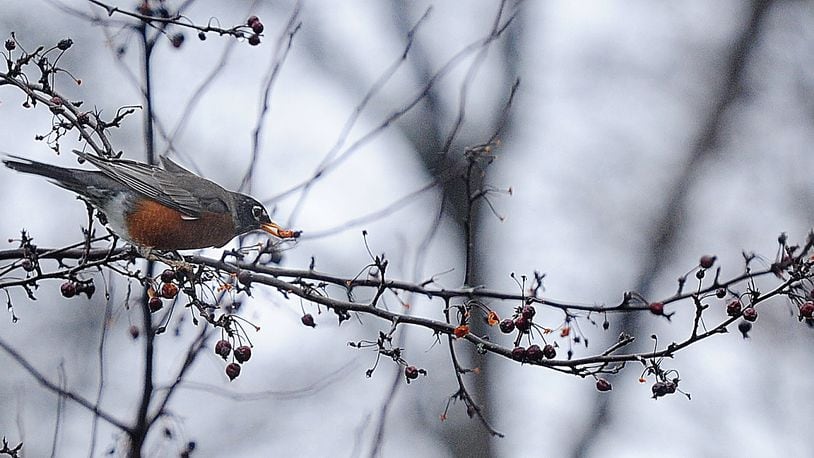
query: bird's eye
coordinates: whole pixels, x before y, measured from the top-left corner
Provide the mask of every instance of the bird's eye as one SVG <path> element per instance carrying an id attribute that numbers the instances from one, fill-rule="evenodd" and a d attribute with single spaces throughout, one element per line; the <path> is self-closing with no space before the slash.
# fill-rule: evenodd
<path id="1" fill-rule="evenodd" d="M 257 205 L 252 208 L 252 214 L 254 218 L 259 220 L 265 213 L 265 211 L 262 206 Z"/>

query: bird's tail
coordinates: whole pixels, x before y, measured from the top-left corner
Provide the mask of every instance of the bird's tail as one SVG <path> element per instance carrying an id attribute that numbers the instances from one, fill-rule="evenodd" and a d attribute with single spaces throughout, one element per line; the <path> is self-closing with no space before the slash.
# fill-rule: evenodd
<path id="1" fill-rule="evenodd" d="M 60 167 L 34 161 L 20 157 L 11 155 L 1 161 L 5 166 L 20 172 L 38 175 L 48 178 L 57 185 L 67 189 L 76 191 L 84 188 L 85 186 L 78 176 L 80 174 L 85 171 Z"/>

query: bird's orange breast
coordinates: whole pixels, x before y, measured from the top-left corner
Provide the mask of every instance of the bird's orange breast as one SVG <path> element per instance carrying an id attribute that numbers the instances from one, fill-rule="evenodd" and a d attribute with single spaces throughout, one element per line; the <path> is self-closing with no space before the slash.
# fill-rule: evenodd
<path id="1" fill-rule="evenodd" d="M 143 198 L 138 200 L 132 211 L 126 215 L 126 221 L 129 237 L 137 244 L 159 250 L 179 250 L 204 248 L 223 245 L 236 236 L 232 216 L 227 213 L 223 214 L 204 212 L 198 219 L 184 219 L 183 214 L 156 201 L 149 199 Z"/>

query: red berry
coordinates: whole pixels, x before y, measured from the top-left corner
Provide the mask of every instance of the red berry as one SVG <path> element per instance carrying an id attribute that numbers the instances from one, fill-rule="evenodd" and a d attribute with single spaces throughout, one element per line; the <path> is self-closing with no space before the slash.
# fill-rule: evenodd
<path id="1" fill-rule="evenodd" d="M 803 303 L 800 309 L 800 316 L 804 318 L 811 318 L 814 314 L 814 302 L 810 301 Z"/>
<path id="2" fill-rule="evenodd" d="M 556 356 L 556 351 L 555 347 L 551 344 L 546 344 L 543 348 L 543 354 L 545 358 L 550 359 L 554 359 Z"/>
<path id="3" fill-rule="evenodd" d="M 512 358 L 517 361 L 521 362 L 525 360 L 527 355 L 527 351 L 524 347 L 518 346 L 513 349 L 511 353 Z"/>
<path id="4" fill-rule="evenodd" d="M 508 334 L 509 333 L 513 332 L 515 329 L 515 324 L 513 320 L 509 318 L 505 318 L 507 319 L 502 320 L 499 325 L 501 332 Z"/>
<path id="5" fill-rule="evenodd" d="M 161 294 L 164 298 L 171 299 L 176 296 L 178 292 L 178 288 L 175 284 L 171 283 L 163 283 L 161 290 Z"/>
<path id="6" fill-rule="evenodd" d="M 220 356 L 225 360 L 226 360 L 231 352 L 232 348 L 231 344 L 228 340 L 222 339 L 216 342 L 215 349 L 215 353 Z"/>
<path id="7" fill-rule="evenodd" d="M 315 321 L 312 315 L 310 314 L 306 314 L 301 317 L 301 321 L 303 325 L 314 328 L 316 325 Z"/>
<path id="8" fill-rule="evenodd" d="M 705 268 L 703 269 L 708 269 L 712 267 L 717 258 L 718 257 L 710 255 L 706 255 L 701 257 L 699 263 L 700 267 Z"/>
<path id="9" fill-rule="evenodd" d="M 405 367 L 404 372 L 405 376 L 408 381 L 411 380 L 417 379 L 419 375 L 419 371 L 417 367 L 410 365 L 412 366 L 409 366 Z"/>
<path id="10" fill-rule="evenodd" d="M 251 46 L 255 46 L 259 45 L 261 41 L 259 35 L 255 34 L 251 36 L 250 36 L 248 40 L 248 42 Z"/>
<path id="11" fill-rule="evenodd" d="M 515 327 L 522 332 L 528 332 L 531 327 L 532 322 L 528 319 L 521 315 L 514 320 Z"/>
<path id="12" fill-rule="evenodd" d="M 742 307 L 740 300 L 734 300 L 727 304 L 726 311 L 728 316 L 736 317 L 740 315 Z"/>
<path id="13" fill-rule="evenodd" d="M 544 353 L 538 344 L 533 344 L 526 349 L 526 356 L 528 360 L 534 362 L 538 362 L 542 361 L 544 357 Z"/>
<path id="14" fill-rule="evenodd" d="M 238 377 L 241 371 L 241 367 L 239 364 L 235 363 L 231 363 L 226 366 L 225 371 L 230 380 L 233 380 Z"/>
<path id="15" fill-rule="evenodd" d="M 235 358 L 239 363 L 243 363 L 249 360 L 251 357 L 252 352 L 250 347 L 245 345 L 239 347 L 234 350 L 234 354 Z"/>
<path id="16" fill-rule="evenodd" d="M 180 48 L 183 44 L 185 39 L 185 35 L 183 33 L 179 32 L 175 34 L 170 38 L 171 43 L 174 48 Z"/>
<path id="17" fill-rule="evenodd" d="M 758 316 L 757 312 L 755 308 L 750 306 L 750 307 L 745 308 L 742 313 L 744 319 L 750 322 L 754 322 L 757 318 Z"/>
<path id="18" fill-rule="evenodd" d="M 172 283 L 175 278 L 175 271 L 172 269 L 166 269 L 161 273 L 160 277 L 162 282 L 167 283 Z"/>
<path id="19" fill-rule="evenodd" d="M 525 305 L 521 310 L 521 315 L 528 320 L 532 320 L 536 313 L 536 311 L 534 307 L 530 305 Z"/>
<path id="20" fill-rule="evenodd" d="M 659 315 L 663 315 L 664 313 L 664 304 L 661 302 L 654 302 L 649 304 L 649 309 L 652 314 Z"/>
<path id="21" fill-rule="evenodd" d="M 67 281 L 62 284 L 60 288 L 61 294 L 66 298 L 70 298 L 76 295 L 76 284 L 71 281 Z"/>
<path id="22" fill-rule="evenodd" d="M 603 378 L 600 378 L 596 380 L 596 389 L 601 392 L 606 392 L 612 390 L 612 386 L 610 382 Z"/>
<path id="23" fill-rule="evenodd" d="M 163 302 L 160 297 L 155 296 L 151 298 L 150 298 L 148 302 L 148 307 L 151 313 L 155 313 L 163 308 Z"/>

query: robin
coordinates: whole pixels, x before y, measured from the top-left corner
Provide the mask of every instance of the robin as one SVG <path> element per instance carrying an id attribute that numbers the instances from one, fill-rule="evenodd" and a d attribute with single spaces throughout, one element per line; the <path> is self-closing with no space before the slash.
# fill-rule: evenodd
<path id="1" fill-rule="evenodd" d="M 172 251 L 222 246 L 237 236 L 258 229 L 280 238 L 297 238 L 301 232 L 287 230 L 272 221 L 263 205 L 248 195 L 229 191 L 209 180 L 202 178 L 165 157 L 161 158 L 163 168 L 137 161 L 104 159 L 94 155 L 74 151 L 79 157 L 95 166 L 98 170 L 64 168 L 12 156 L 2 161 L 7 167 L 21 172 L 44 176 L 55 184 L 78 194 L 102 213 L 101 220 L 117 235 L 144 249 Z"/>

